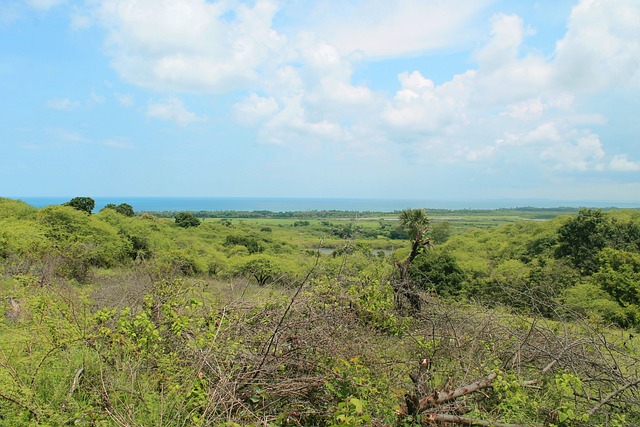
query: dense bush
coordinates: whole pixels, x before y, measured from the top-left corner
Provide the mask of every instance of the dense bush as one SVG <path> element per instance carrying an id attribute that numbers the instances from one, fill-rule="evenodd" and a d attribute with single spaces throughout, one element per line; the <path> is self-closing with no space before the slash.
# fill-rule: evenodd
<path id="1" fill-rule="evenodd" d="M 200 220 L 192 214 L 187 212 L 180 212 L 175 217 L 175 223 L 179 226 L 184 228 L 195 227 L 200 226 Z"/>
<path id="2" fill-rule="evenodd" d="M 445 297 L 450 297 L 459 295 L 462 290 L 465 279 L 465 273 L 457 264 L 454 257 L 447 252 L 436 248 L 425 252 L 417 256 L 413 261 L 410 268 L 410 275 L 412 279 L 419 284 L 421 288 L 428 291 L 433 290 L 439 295 Z"/>

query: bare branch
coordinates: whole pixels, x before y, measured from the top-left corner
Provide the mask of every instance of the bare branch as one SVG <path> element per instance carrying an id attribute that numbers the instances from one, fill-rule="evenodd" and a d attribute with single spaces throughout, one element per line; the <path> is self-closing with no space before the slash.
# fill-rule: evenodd
<path id="1" fill-rule="evenodd" d="M 631 382 L 616 390 L 609 394 L 590 410 L 588 414 L 590 417 L 592 416 L 606 404 L 611 400 L 626 390 L 639 384 L 640 384 L 640 379 L 636 379 L 636 380 Z"/>
<path id="2" fill-rule="evenodd" d="M 498 375 L 495 371 L 484 378 L 468 385 L 449 391 L 440 391 L 429 395 L 419 400 L 419 406 L 416 413 L 421 413 L 428 409 L 443 403 L 449 402 L 458 398 L 475 392 L 482 389 L 490 387 L 493 381 Z M 408 408 L 405 404 L 400 410 L 400 415 L 409 415 Z"/>
<path id="3" fill-rule="evenodd" d="M 497 427 L 531 427 L 540 426 L 540 424 L 526 424 L 528 425 L 506 423 L 484 420 L 478 420 L 454 415 L 446 414 L 430 414 L 428 417 L 428 421 L 436 421 L 459 424 L 466 425 L 476 426 Z"/>

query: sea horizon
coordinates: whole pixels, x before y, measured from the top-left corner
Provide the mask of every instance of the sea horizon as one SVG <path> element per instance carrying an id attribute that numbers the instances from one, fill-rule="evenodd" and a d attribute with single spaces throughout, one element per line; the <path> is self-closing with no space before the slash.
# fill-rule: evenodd
<path id="1" fill-rule="evenodd" d="M 475 209 L 491 210 L 529 207 L 545 209 L 560 208 L 640 208 L 640 202 L 628 202 L 597 200 L 566 200 L 526 198 L 518 199 L 486 199 L 462 200 L 358 198 L 306 198 L 284 197 L 127 197 L 92 197 L 96 203 L 94 212 L 98 211 L 108 204 L 129 203 L 136 212 L 186 211 L 190 212 L 209 211 L 260 211 L 283 212 L 325 210 L 348 211 L 393 212 L 409 208 L 446 209 L 454 210 Z M 74 197 L 42 197 L 7 197 L 12 199 L 21 200 L 37 208 L 65 203 Z"/>

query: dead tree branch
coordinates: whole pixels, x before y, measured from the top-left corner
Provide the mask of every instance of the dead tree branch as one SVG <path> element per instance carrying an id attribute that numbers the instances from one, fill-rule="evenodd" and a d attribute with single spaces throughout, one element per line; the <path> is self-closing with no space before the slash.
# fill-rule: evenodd
<path id="1" fill-rule="evenodd" d="M 635 379 L 637 380 L 631 382 L 616 390 L 611 393 L 605 397 L 596 405 L 590 410 L 588 414 L 590 417 L 592 416 L 606 404 L 611 400 L 628 389 L 636 386 L 640 383 L 640 379 Z"/>
<path id="2" fill-rule="evenodd" d="M 476 392 L 476 391 L 490 387 L 493 381 L 498 375 L 495 371 L 487 376 L 475 382 L 462 387 L 460 387 L 450 391 L 437 391 L 419 400 L 419 404 L 415 411 L 416 414 L 424 412 L 428 409 L 444 403 L 449 402 L 463 396 Z M 400 415 L 403 416 L 409 415 L 409 409 L 405 403 L 400 409 Z"/>
<path id="3" fill-rule="evenodd" d="M 535 427 L 540 425 L 538 424 L 526 424 L 528 425 L 506 423 L 484 420 L 480 420 L 463 417 L 454 415 L 446 414 L 430 414 L 426 420 L 432 422 L 434 421 L 439 422 L 455 423 L 456 424 L 476 426 L 497 427 Z"/>

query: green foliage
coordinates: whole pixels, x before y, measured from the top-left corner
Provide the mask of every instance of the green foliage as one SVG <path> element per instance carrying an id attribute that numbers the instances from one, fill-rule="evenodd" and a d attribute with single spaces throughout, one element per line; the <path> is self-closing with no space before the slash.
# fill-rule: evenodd
<path id="1" fill-rule="evenodd" d="M 405 240 L 409 239 L 409 233 L 405 230 L 401 228 L 398 228 L 391 230 L 388 235 L 390 239 L 397 240 Z"/>
<path id="2" fill-rule="evenodd" d="M 352 221 L 345 224 L 335 225 L 331 231 L 332 234 L 342 239 L 351 239 L 355 237 L 361 231 L 361 227 L 356 224 L 356 223 Z"/>
<path id="3" fill-rule="evenodd" d="M 108 204 L 102 209 L 111 209 L 125 216 L 130 217 L 131 217 L 135 216 L 135 212 L 132 206 L 126 203 L 123 203 L 118 205 L 112 204 Z"/>
<path id="4" fill-rule="evenodd" d="M 631 304 L 636 305 L 640 305 L 640 253 L 634 253 L 607 248 L 600 253 L 599 259 L 600 269 L 592 275 L 591 281 L 615 298 L 621 305 L 626 306 Z"/>
<path id="5" fill-rule="evenodd" d="M 497 400 L 497 408 L 501 414 L 501 419 L 509 420 L 511 422 L 515 422 L 525 424 L 529 421 L 539 418 L 538 409 L 539 404 L 534 395 L 527 392 L 515 374 L 508 374 L 500 373 L 493 382 L 493 391 Z"/>
<path id="6" fill-rule="evenodd" d="M 589 415 L 580 411 L 575 403 L 571 398 L 584 389 L 582 382 L 575 374 L 561 373 L 554 377 L 555 387 L 555 391 L 557 402 L 557 407 L 554 412 L 558 423 L 551 423 L 551 427 L 559 427 L 572 426 L 589 421 Z"/>
<path id="7" fill-rule="evenodd" d="M 428 235 L 426 214 L 406 212 L 405 237 L 428 237 L 438 245 L 416 249 L 409 278 L 424 288 L 417 294 L 425 304 L 410 315 L 397 309 L 395 288 L 398 268 L 415 250 L 414 242 L 393 241 L 385 237 L 397 223 L 383 219 L 350 221 L 335 213 L 331 222 L 313 217 L 260 218 L 204 222 L 198 227 L 175 227 L 172 220 L 149 215 L 127 216 L 112 206 L 93 216 L 65 205 L 36 209 L 20 202 L 0 198 L 0 425 L 23 426 L 75 425 L 82 426 L 141 425 L 316 425 L 320 426 L 407 425 L 425 420 L 396 416 L 406 394 L 418 390 L 408 375 L 424 356 L 433 360 L 425 392 L 447 391 L 468 385 L 498 368 L 502 371 L 490 388 L 433 408 L 433 413 L 466 412 L 464 416 L 485 422 L 552 425 L 638 425 L 640 411 L 630 386 L 636 376 L 638 337 L 602 325 L 640 326 L 640 252 L 638 244 L 640 216 L 637 212 L 578 213 L 575 218 L 494 225 L 506 221 L 501 213 L 482 213 L 485 228 L 465 231 L 453 220 L 451 235 L 438 237 L 437 220 Z M 583 266 L 567 248 L 570 228 L 574 226 L 592 236 L 591 221 L 604 225 L 594 232 L 603 239 L 603 247 L 575 240 L 596 254 Z M 614 396 L 601 410 L 587 418 L 586 414 L 607 396 Z M 607 414 L 607 405 L 620 410 L 618 415 Z M 297 280 L 296 292 L 284 286 Z M 309 225 L 294 225 L 303 218 Z"/>
<path id="8" fill-rule="evenodd" d="M 200 220 L 190 213 L 186 212 L 180 212 L 175 217 L 175 224 L 183 228 L 197 227 L 201 224 Z"/>
<path id="9" fill-rule="evenodd" d="M 229 261 L 225 256 L 218 252 L 214 252 L 207 256 L 207 273 L 212 276 L 218 276 L 224 273 L 229 267 Z"/>
<path id="10" fill-rule="evenodd" d="M 367 368 L 362 364 L 358 358 L 354 358 L 350 360 L 339 359 L 333 369 L 335 376 L 325 384 L 327 388 L 334 396 L 338 402 L 335 408 L 333 416 L 334 423 L 330 424 L 330 427 L 353 427 L 370 425 L 371 421 L 371 417 L 367 412 L 367 402 L 381 392 L 371 384 L 369 377 L 370 374 Z"/>
<path id="11" fill-rule="evenodd" d="M 399 315 L 395 309 L 394 296 L 393 288 L 387 283 L 381 283 L 378 281 L 365 279 L 360 282 L 353 285 L 348 289 L 347 294 L 350 298 L 349 302 L 350 306 L 354 309 L 358 317 L 374 328 L 390 335 L 400 336 L 407 332 L 409 325 L 407 319 Z"/>
<path id="12" fill-rule="evenodd" d="M 436 222 L 431 226 L 430 231 L 430 238 L 433 244 L 441 244 L 447 241 L 451 234 L 451 225 L 449 221 L 444 221 L 440 222 Z"/>
<path id="13" fill-rule="evenodd" d="M 268 284 L 279 283 L 285 283 L 288 279 L 287 273 L 280 262 L 276 259 L 272 257 L 264 255 L 255 255 L 247 260 L 240 268 L 240 272 L 246 276 L 254 279 L 259 286 L 264 286 Z"/>
<path id="14" fill-rule="evenodd" d="M 426 232 L 428 230 L 429 222 L 427 211 L 423 209 L 405 209 L 399 213 L 399 223 L 401 228 L 407 231 L 410 239 L 413 240 L 420 239 Z"/>
<path id="15" fill-rule="evenodd" d="M 111 267 L 118 264 L 127 258 L 130 247 L 128 242 L 109 224 L 93 216 L 89 217 L 81 211 L 64 206 L 50 206 L 38 211 L 37 218 L 43 228 L 45 237 L 50 241 L 61 261 L 58 270 L 62 275 L 82 281 L 86 280 L 89 267 Z"/>
<path id="16" fill-rule="evenodd" d="M 67 202 L 63 205 L 68 206 L 73 208 L 84 212 L 88 214 L 91 214 L 95 206 L 95 202 L 92 198 L 88 197 L 76 197 Z"/>
<path id="17" fill-rule="evenodd" d="M 640 220 L 637 215 L 633 216 L 628 220 L 622 221 L 615 217 L 607 216 L 600 210 L 586 209 L 581 209 L 576 217 L 570 219 L 558 229 L 558 240 L 559 244 L 555 254 L 559 257 L 567 257 L 583 274 L 591 274 L 597 271 L 600 265 L 599 252 L 606 247 L 622 250 L 640 252 Z"/>
<path id="18" fill-rule="evenodd" d="M 192 276 L 207 270 L 202 266 L 202 261 L 191 251 L 184 249 L 170 249 L 158 253 L 155 259 L 156 264 L 168 274 L 172 274 L 179 273 L 188 276 Z"/>
<path id="19" fill-rule="evenodd" d="M 253 236 L 239 235 L 227 235 L 225 241 L 225 245 L 231 247 L 238 245 L 243 246 L 247 249 L 249 254 L 253 254 L 263 252 L 264 248 L 260 242 L 257 237 Z"/>
<path id="20" fill-rule="evenodd" d="M 446 251 L 438 248 L 434 248 L 418 255 L 413 261 L 409 270 L 409 275 L 413 281 L 419 284 L 422 289 L 429 290 L 434 290 L 439 295 L 445 297 L 452 297 L 460 294 L 466 277 L 464 272 L 458 265 L 454 257 Z"/>

